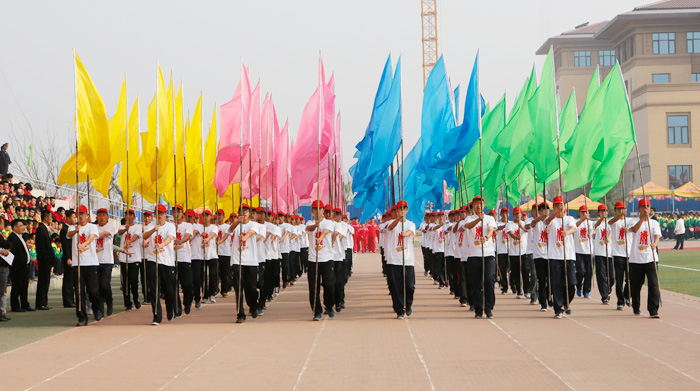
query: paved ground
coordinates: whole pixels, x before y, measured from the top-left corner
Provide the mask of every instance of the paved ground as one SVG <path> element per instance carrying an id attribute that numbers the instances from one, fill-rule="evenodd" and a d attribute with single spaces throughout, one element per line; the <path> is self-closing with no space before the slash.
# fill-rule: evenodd
<path id="1" fill-rule="evenodd" d="M 380 275 L 378 255 L 364 254 L 357 257 L 355 272 L 347 287 L 347 308 L 335 318 L 312 323 L 305 280 L 286 290 L 269 308 L 264 316 L 235 326 L 235 299 L 221 299 L 182 318 L 157 327 L 148 325 L 151 319 L 150 308 L 122 313 L 85 328 L 74 328 L 1 355 L 3 374 L 1 390 L 127 390 L 258 389 L 283 390 L 350 389 L 415 390 L 476 389 L 579 390 L 700 389 L 700 298 L 663 291 L 662 319 L 654 320 L 600 304 L 599 300 L 574 299 L 572 316 L 557 321 L 552 312 L 540 313 L 526 301 L 498 294 L 494 320 L 476 319 L 444 291 L 436 289 L 428 278 L 418 273 L 414 315 L 405 321 L 394 319 L 385 282 Z"/>

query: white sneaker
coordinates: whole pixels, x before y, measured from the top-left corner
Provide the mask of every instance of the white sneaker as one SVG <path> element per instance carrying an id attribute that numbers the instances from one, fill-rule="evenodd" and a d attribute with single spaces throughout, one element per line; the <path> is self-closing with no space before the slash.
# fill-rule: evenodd
<path id="1" fill-rule="evenodd" d="M 518 294 L 516 295 L 516 299 L 521 299 L 522 297 L 522 295 Z"/>
<path id="2" fill-rule="evenodd" d="M 530 298 L 531 296 L 531 294 L 530 293 L 526 293 L 525 296 L 526 298 Z"/>
<path id="3" fill-rule="evenodd" d="M 154 321 L 153 323 L 152 321 L 152 325 L 157 326 L 159 325 L 159 323 Z"/>
<path id="4" fill-rule="evenodd" d="M 202 304 L 207 304 L 209 303 L 209 299 L 208 298 L 204 298 L 202 301 Z"/>
<path id="5" fill-rule="evenodd" d="M 548 310 L 548 308 L 542 308 L 541 307 L 540 312 L 547 312 Z"/>
<path id="6" fill-rule="evenodd" d="M 93 315 L 93 312 L 91 308 L 89 309 L 88 310 L 87 314 L 89 315 Z"/>
<path id="7" fill-rule="evenodd" d="M 210 298 L 210 302 L 212 303 L 216 303 L 215 296 L 211 296 Z"/>

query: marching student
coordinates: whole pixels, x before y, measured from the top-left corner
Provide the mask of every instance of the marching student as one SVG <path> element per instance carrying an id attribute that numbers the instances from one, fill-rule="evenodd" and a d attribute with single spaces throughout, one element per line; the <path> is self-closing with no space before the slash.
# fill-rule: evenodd
<path id="1" fill-rule="evenodd" d="M 591 238 L 596 228 L 594 224 L 589 218 L 589 212 L 587 206 L 585 205 L 579 208 L 579 219 L 576 223 L 577 229 L 574 236 L 576 249 L 576 293 L 578 297 L 590 298 L 590 293 L 592 285 L 593 263 L 591 257 Z M 600 206 L 598 209 L 600 217 Z"/>
<path id="2" fill-rule="evenodd" d="M 438 289 L 443 289 L 447 288 L 447 285 L 445 273 L 445 258 L 444 260 L 445 242 L 444 234 L 445 228 L 445 216 L 444 212 L 436 212 L 436 222 L 431 229 L 434 235 L 433 246 L 434 244 L 433 251 L 434 250 L 432 259 L 431 268 L 435 270 L 434 275 L 435 280 L 439 285 Z"/>
<path id="3" fill-rule="evenodd" d="M 256 284 L 258 303 L 258 315 L 264 315 L 263 309 L 266 309 L 266 299 L 264 295 L 265 283 L 266 256 L 265 243 L 264 241 L 267 235 L 267 231 L 264 222 L 265 211 L 263 207 L 258 207 L 257 209 L 253 208 L 253 218 L 251 221 L 256 224 L 255 231 L 257 234 L 252 242 L 251 242 L 255 252 L 255 257 L 258 262 L 258 276 Z"/>
<path id="4" fill-rule="evenodd" d="M 143 237 L 143 232 L 153 226 L 153 212 L 146 210 L 143 213 L 142 235 L 143 239 L 141 242 L 142 246 L 142 263 L 140 271 L 141 275 L 142 293 L 145 299 L 144 304 L 147 305 L 151 305 L 150 298 L 152 294 L 150 291 L 152 285 L 147 283 L 147 261 L 149 252 L 148 247 L 150 243 L 150 239 Z"/>
<path id="5" fill-rule="evenodd" d="M 331 319 L 335 316 L 334 307 L 334 286 L 333 255 L 331 250 L 332 244 L 332 236 L 334 227 L 333 223 L 323 217 L 323 212 L 324 204 L 319 200 L 312 201 L 312 210 L 315 220 L 307 222 L 306 231 L 311 235 L 310 240 L 313 244 L 309 251 L 309 263 L 307 276 L 309 287 L 309 298 L 311 307 L 314 311 L 314 321 L 321 321 L 323 309 L 321 305 L 320 296 L 321 286 L 323 289 L 324 304 L 326 312 Z"/>
<path id="6" fill-rule="evenodd" d="M 218 228 L 215 224 L 211 224 L 212 211 L 206 210 L 204 213 L 202 237 L 204 261 L 204 265 L 208 272 L 208 279 L 204 279 L 205 291 L 203 302 L 206 303 L 216 303 L 215 297 L 218 292 L 218 261 L 217 244 L 216 240 L 218 236 Z"/>
<path id="7" fill-rule="evenodd" d="M 494 285 L 496 274 L 495 251 L 494 242 L 490 239 L 497 228 L 496 223 L 492 216 L 483 214 L 484 201 L 481 196 L 475 196 L 471 203 L 473 212 L 472 216 L 467 217 L 465 227 L 467 231 L 468 255 L 467 266 L 472 292 L 472 299 L 476 318 L 481 318 L 485 314 L 488 319 L 493 318 L 493 309 L 495 304 Z"/>
<path id="8" fill-rule="evenodd" d="M 538 212 L 537 216 L 531 223 L 532 228 L 530 234 L 536 242 L 533 248 L 533 254 L 535 270 L 534 271 L 537 277 L 538 286 L 537 295 L 538 301 L 540 305 L 540 311 L 545 312 L 548 310 L 549 298 L 549 271 L 548 248 L 548 236 L 546 226 L 544 221 L 549 215 L 549 207 L 546 201 L 541 203 L 537 206 Z"/>
<path id="9" fill-rule="evenodd" d="M 300 271 L 300 235 L 302 231 L 298 224 L 298 216 L 294 215 L 290 215 L 288 218 L 288 222 L 291 226 L 291 235 L 289 238 L 289 245 L 290 255 L 289 259 L 290 265 L 290 279 L 295 282 L 301 276 Z"/>
<path id="10" fill-rule="evenodd" d="M 456 214 L 459 211 L 450 211 L 448 214 L 448 222 L 445 226 L 445 256 L 447 284 L 448 284 L 450 290 L 450 294 L 454 296 L 454 299 L 459 299 L 459 295 L 457 295 L 457 268 L 455 263 L 458 258 L 456 255 L 457 241 L 457 237 L 454 231 L 454 227 L 456 226 Z"/>
<path id="11" fill-rule="evenodd" d="M 194 211 L 190 214 L 188 214 L 188 221 L 192 226 L 192 235 L 190 239 L 191 259 L 193 290 L 193 297 L 195 304 L 195 308 L 200 308 L 202 304 L 202 297 L 206 295 L 204 291 L 204 243 L 203 244 L 204 228 L 203 224 L 204 215 L 207 211 L 205 210 L 201 216 L 201 224 L 199 220 L 200 220 Z"/>
<path id="12" fill-rule="evenodd" d="M 348 223 L 348 216 L 343 214 L 343 223 L 348 232 L 348 234 L 345 239 L 345 244 L 346 250 L 344 263 L 345 267 L 346 274 L 345 281 L 346 284 L 352 273 L 353 250 L 355 245 L 354 241 L 355 231 L 355 227 Z M 306 235 L 302 235 L 301 234 L 302 238 Z"/>
<path id="13" fill-rule="evenodd" d="M 528 233 L 522 220 L 522 213 L 520 207 L 513 207 L 513 221 L 507 224 L 505 230 L 509 237 L 509 254 L 511 274 L 510 273 L 511 284 L 514 284 L 516 296 L 519 299 L 523 297 L 523 292 L 530 292 L 529 268 L 526 262 L 525 251 L 528 241 Z"/>
<path id="14" fill-rule="evenodd" d="M 641 303 L 640 293 L 646 277 L 648 286 L 647 309 L 651 318 L 660 318 L 658 312 L 660 301 L 660 290 L 658 281 L 657 256 L 656 250 L 661 236 L 661 231 L 658 221 L 650 218 L 650 201 L 643 199 L 638 202 L 639 219 L 628 219 L 627 226 L 633 235 L 632 240 L 633 245 L 629 261 L 629 267 L 632 303 L 634 315 L 641 315 L 640 307 Z"/>
<path id="15" fill-rule="evenodd" d="M 275 288 L 279 287 L 280 283 L 280 261 L 279 245 L 280 231 L 279 227 L 275 224 L 276 214 L 267 209 L 266 214 L 265 228 L 266 230 L 266 237 L 264 241 L 265 245 L 266 265 L 263 290 L 260 295 L 267 301 L 274 301 Z"/>
<path id="16" fill-rule="evenodd" d="M 67 238 L 73 238 L 72 252 L 73 256 L 71 264 L 74 274 L 74 280 L 75 288 L 79 293 L 80 302 L 76 308 L 76 314 L 78 318 L 77 326 L 87 326 L 86 291 L 90 301 L 95 320 L 99 321 L 103 319 L 104 315 L 101 309 L 102 307 L 101 298 L 99 294 L 98 279 L 98 270 L 99 261 L 97 257 L 95 240 L 99 235 L 97 227 L 89 222 L 90 215 L 86 206 L 82 205 L 78 207 L 78 224 L 68 228 Z"/>
<path id="17" fill-rule="evenodd" d="M 177 253 L 177 268 L 179 281 L 183 294 L 181 302 L 179 295 L 176 295 L 176 315 L 181 316 L 183 305 L 185 314 L 190 314 L 194 293 L 192 267 L 192 252 L 190 242 L 193 232 L 193 225 L 185 220 L 182 206 L 178 205 L 174 209 L 176 220 L 176 238 L 174 242 L 174 248 Z M 194 216 L 193 210 L 187 210 L 187 216 Z"/>
<path id="18" fill-rule="evenodd" d="M 418 229 L 421 233 L 421 240 L 420 244 L 423 257 L 424 276 L 428 276 L 430 273 L 430 260 L 428 252 L 427 244 L 428 240 L 428 233 L 427 228 L 429 224 L 429 213 L 425 213 L 423 217 L 424 221 L 419 225 Z"/>
<path id="19" fill-rule="evenodd" d="M 388 264 L 387 270 L 389 279 L 391 280 L 392 292 L 392 302 L 394 311 L 397 315 L 397 319 L 404 319 L 405 315 L 411 316 L 413 312 L 412 307 L 415 289 L 415 275 L 414 266 L 415 262 L 413 240 L 415 233 L 415 224 L 405 218 L 408 211 L 408 205 L 406 201 L 399 201 L 396 206 L 397 216 L 387 227 L 387 236 L 389 239 L 388 250 L 389 256 L 387 260 Z"/>
<path id="20" fill-rule="evenodd" d="M 229 268 L 231 263 L 230 256 L 231 258 L 231 246 L 228 235 L 228 229 L 231 225 L 226 223 L 225 218 L 225 213 L 223 209 L 219 209 L 216 214 L 217 237 L 216 242 L 216 246 L 218 257 L 217 273 L 221 284 L 221 293 L 222 297 L 226 298 L 231 288 L 229 272 Z M 219 282 L 217 281 L 217 287 Z M 217 296 L 215 294 L 211 296 Z"/>
<path id="21" fill-rule="evenodd" d="M 500 284 L 501 294 L 506 294 L 509 286 L 508 282 L 509 264 L 509 237 L 505 230 L 506 226 L 510 223 L 509 219 L 509 211 L 507 207 L 502 207 L 500 211 L 500 220 L 497 227 L 497 246 L 498 268 L 500 279 L 499 286 Z"/>
<path id="22" fill-rule="evenodd" d="M 564 215 L 565 211 L 564 202 L 562 196 L 556 196 L 553 201 L 554 212 L 545 219 L 548 235 L 548 257 L 550 261 L 551 281 L 551 286 L 554 303 L 555 319 L 562 319 L 562 313 L 571 314 L 570 304 L 574 297 L 575 289 L 575 247 L 573 237 L 576 227 L 575 221 L 572 216 Z"/>
<path id="23" fill-rule="evenodd" d="M 468 258 L 468 242 L 466 239 L 465 228 L 463 228 L 466 223 L 466 219 L 470 213 L 469 208 L 465 205 L 460 208 L 455 215 L 455 225 L 453 229 L 455 234 L 456 248 L 456 259 L 458 279 L 457 286 L 457 294 L 459 298 L 460 307 L 465 307 L 470 306 L 470 311 L 474 309 L 471 300 L 470 284 L 468 278 L 467 262 Z"/>
<path id="24" fill-rule="evenodd" d="M 291 225 L 286 222 L 286 215 L 282 212 L 278 212 L 278 214 L 280 221 L 279 227 L 281 232 L 280 245 L 280 251 L 282 254 L 282 261 L 281 265 L 282 275 L 282 289 L 286 289 L 287 285 L 293 285 L 294 283 L 291 269 L 294 265 L 291 265 L 290 256 L 291 249 L 290 248 L 290 239 L 293 234 L 293 229 Z"/>
<path id="25" fill-rule="evenodd" d="M 122 236 L 122 247 L 128 254 L 120 254 L 120 258 L 124 257 L 125 261 L 121 264 L 123 275 L 125 275 L 125 285 L 123 290 L 125 307 L 126 311 L 131 311 L 134 305 L 138 309 L 142 308 L 139 299 L 139 275 L 142 265 L 142 229 L 141 225 L 135 223 L 135 213 L 133 209 L 128 209 L 125 213 L 126 224 L 120 227 L 118 234 Z"/>
<path id="26" fill-rule="evenodd" d="M 175 283 L 175 256 L 173 242 L 176 236 L 176 230 L 175 225 L 167 221 L 166 205 L 158 204 L 155 209 L 156 217 L 156 222 L 147 227 L 143 237 L 149 240 L 147 259 L 148 282 L 151 287 L 149 300 L 152 306 L 153 316 L 152 325 L 159 325 L 162 321 L 162 308 L 160 300 L 161 293 L 164 298 L 166 309 L 167 320 L 171 321 L 175 315 L 176 300 L 175 295 L 176 288 Z"/>
<path id="27" fill-rule="evenodd" d="M 614 270 L 612 269 L 611 248 L 610 244 L 611 232 L 611 228 L 607 221 L 607 206 L 603 204 L 598 207 L 598 214 L 599 218 L 595 225 L 595 260 L 596 278 L 598 289 L 602 299 L 602 304 L 609 304 L 610 296 L 614 279 Z"/>
<path id="28" fill-rule="evenodd" d="M 250 313 L 253 318 L 257 318 L 258 314 L 258 293 L 256 287 L 258 275 L 258 267 L 259 263 L 256 252 L 256 242 L 258 235 L 259 225 L 250 220 L 251 214 L 251 207 L 244 202 L 239 209 L 239 219 L 230 226 L 229 231 L 232 236 L 232 262 L 231 266 L 233 278 L 232 282 L 237 302 L 238 310 L 236 323 L 242 323 L 246 321 L 246 316 L 243 303 L 248 305 Z"/>
<path id="29" fill-rule="evenodd" d="M 535 240 L 531 232 L 532 228 L 531 222 L 537 217 L 537 210 L 536 203 L 533 202 L 533 207 L 531 210 L 532 217 L 530 217 L 524 212 L 525 217 L 523 221 L 524 227 L 527 233 L 527 241 L 524 249 L 525 253 L 523 257 L 523 264 L 527 269 L 527 273 L 523 275 L 523 280 L 527 277 L 529 284 L 528 283 L 529 288 L 525 293 L 525 297 L 530 299 L 530 304 L 533 305 L 537 304 L 537 280 L 534 265 L 533 255 Z"/>
<path id="30" fill-rule="evenodd" d="M 102 304 L 107 303 L 107 308 L 106 315 L 109 316 L 113 314 L 113 302 L 111 281 L 114 264 L 113 238 L 117 231 L 113 224 L 109 224 L 109 218 L 107 209 L 101 208 L 96 211 L 98 234 L 96 241 L 96 254 L 99 262 L 98 271 L 98 290 L 102 300 Z M 104 314 L 103 306 L 100 311 Z"/>
<path id="31" fill-rule="evenodd" d="M 625 202 L 621 201 L 617 201 L 614 206 L 615 215 L 609 222 L 613 236 L 610 245 L 614 263 L 614 280 L 617 303 L 617 310 L 624 310 L 624 304 L 631 305 L 629 287 L 627 283 L 629 277 L 627 274 L 627 263 L 629 255 L 632 250 L 632 233 L 627 230 L 625 218 L 627 211 Z"/>
<path id="32" fill-rule="evenodd" d="M 346 280 L 345 261 L 345 239 L 348 235 L 348 232 L 345 226 L 341 220 L 342 212 L 340 208 L 336 208 L 332 214 L 335 225 L 333 234 L 332 247 L 334 251 L 333 265 L 335 281 L 335 289 L 334 293 L 335 307 L 335 312 L 341 312 L 342 308 L 345 308 L 345 286 Z"/>
<path id="33" fill-rule="evenodd" d="M 309 237 L 305 231 L 305 226 L 304 218 L 300 216 L 299 221 L 299 226 L 301 238 L 301 245 L 300 262 L 301 268 L 298 275 L 300 278 L 306 271 L 308 266 L 309 248 Z"/>

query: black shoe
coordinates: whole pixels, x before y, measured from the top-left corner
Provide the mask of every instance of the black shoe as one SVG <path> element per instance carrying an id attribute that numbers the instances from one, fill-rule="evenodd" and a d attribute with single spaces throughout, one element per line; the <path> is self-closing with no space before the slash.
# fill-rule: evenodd
<path id="1" fill-rule="evenodd" d="M 641 315 L 641 312 L 638 310 L 633 310 L 634 315 Z"/>
<path id="2" fill-rule="evenodd" d="M 33 308 L 29 307 L 24 309 L 28 312 L 33 312 L 38 310 L 35 308 Z"/>
<path id="3" fill-rule="evenodd" d="M 136 309 L 140 309 L 141 307 L 141 303 L 137 301 L 135 303 L 135 307 Z"/>
<path id="4" fill-rule="evenodd" d="M 185 307 L 184 310 L 185 314 L 190 314 L 191 311 L 191 307 L 187 306 L 189 307 Z"/>
<path id="5" fill-rule="evenodd" d="M 170 312 L 172 313 L 167 313 L 166 317 L 168 321 L 173 321 L 171 320 L 175 317 L 174 313 Z"/>
<path id="6" fill-rule="evenodd" d="M 469 311 L 474 312 L 474 306 L 472 305 L 469 306 Z"/>
<path id="7" fill-rule="evenodd" d="M 251 310 L 251 315 L 254 319 L 258 317 L 258 310 Z"/>
<path id="8" fill-rule="evenodd" d="M 238 318 L 235 323 L 240 324 L 245 322 L 245 318 Z"/>
<path id="9" fill-rule="evenodd" d="M 336 305 L 335 307 L 335 311 L 337 312 L 341 312 L 342 309 L 340 305 Z"/>
<path id="10" fill-rule="evenodd" d="M 327 311 L 328 313 L 329 318 L 334 318 L 335 314 L 334 310 L 332 309 L 331 309 Z"/>
<path id="11" fill-rule="evenodd" d="M 411 316 L 413 312 L 412 309 L 406 309 L 406 314 L 407 316 Z"/>
<path id="12" fill-rule="evenodd" d="M 65 305 L 62 307 L 67 308 L 76 308 L 76 305 L 74 304 L 67 304 L 69 305 Z"/>
<path id="13" fill-rule="evenodd" d="M 107 307 L 107 316 L 111 316 L 112 315 L 114 311 L 113 309 L 113 305 L 111 304 L 110 303 Z"/>
<path id="14" fill-rule="evenodd" d="M 320 315 L 316 315 L 313 317 L 313 321 L 320 321 L 322 320 L 322 316 L 319 314 Z"/>
<path id="15" fill-rule="evenodd" d="M 22 308 L 13 308 L 12 307 L 11 312 L 27 312 L 27 310 Z"/>
<path id="16" fill-rule="evenodd" d="M 571 315 L 572 314 L 572 310 L 573 309 L 569 308 L 565 310 L 565 312 L 567 315 Z"/>
<path id="17" fill-rule="evenodd" d="M 102 312 L 100 311 L 95 311 L 94 313 L 94 317 L 97 322 L 98 320 L 98 322 L 102 320 L 104 316 Z"/>
<path id="18" fill-rule="evenodd" d="M 477 319 L 481 319 L 482 317 L 482 315 L 480 314 L 475 314 L 475 318 Z"/>
<path id="19" fill-rule="evenodd" d="M 4 315 L 0 315 L 0 322 L 6 322 L 11 320 L 11 318 L 9 318 Z"/>
<path id="20" fill-rule="evenodd" d="M 650 313 L 650 318 L 656 319 L 660 318 L 660 315 L 657 313 L 652 313 L 651 315 Z"/>
<path id="21" fill-rule="evenodd" d="M 78 327 L 85 326 L 89 325 L 88 324 L 87 320 L 79 320 L 77 324 L 75 325 Z"/>
<path id="22" fill-rule="evenodd" d="M 36 308 L 38 310 L 44 311 L 52 309 L 52 307 L 45 306 L 41 306 Z"/>
<path id="23" fill-rule="evenodd" d="M 492 312 L 486 312 L 486 317 L 489 319 L 493 319 L 493 317 L 494 317 Z"/>
<path id="24" fill-rule="evenodd" d="M 127 306 L 129 307 L 125 307 L 125 311 L 132 311 L 133 309 L 133 307 L 131 306 Z"/>
<path id="25" fill-rule="evenodd" d="M 201 305 L 201 301 L 197 301 L 195 304 L 195 308 L 201 308 L 202 304 Z"/>

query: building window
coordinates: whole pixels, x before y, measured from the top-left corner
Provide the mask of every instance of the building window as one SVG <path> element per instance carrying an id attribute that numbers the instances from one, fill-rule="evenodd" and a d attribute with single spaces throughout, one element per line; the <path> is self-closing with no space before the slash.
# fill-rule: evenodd
<path id="1" fill-rule="evenodd" d="M 692 171 L 690 165 L 677 165 L 673 166 L 669 166 L 669 189 L 673 190 L 674 189 L 680 187 L 685 184 L 692 181 Z"/>
<path id="2" fill-rule="evenodd" d="M 652 74 L 652 82 L 655 83 L 669 83 L 670 81 L 670 74 L 666 73 L 662 73 L 664 74 Z"/>
<path id="3" fill-rule="evenodd" d="M 687 53 L 700 53 L 700 32 L 687 32 Z"/>
<path id="4" fill-rule="evenodd" d="M 602 66 L 613 66 L 615 63 L 615 51 L 613 50 L 600 50 L 599 53 L 599 65 Z"/>
<path id="5" fill-rule="evenodd" d="M 688 119 L 688 115 L 670 115 L 667 117 L 668 139 L 668 144 L 689 144 Z"/>
<path id="6" fill-rule="evenodd" d="M 652 33 L 653 50 L 653 54 L 675 54 L 675 33 Z"/>
<path id="7" fill-rule="evenodd" d="M 691 76 L 691 82 L 700 82 L 700 73 L 692 73 Z"/>
<path id="8" fill-rule="evenodd" d="M 635 55 L 635 43 L 634 36 L 633 36 L 628 39 L 628 45 L 630 49 L 630 53 L 629 57 L 630 59 L 634 57 Z"/>
<path id="9" fill-rule="evenodd" d="M 591 52 L 589 51 L 575 51 L 574 54 L 574 66 L 577 67 L 589 67 L 591 64 Z"/>

